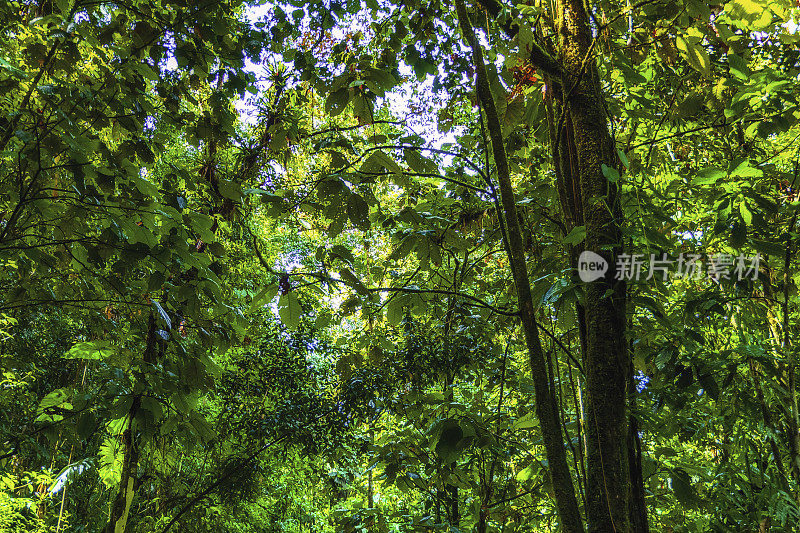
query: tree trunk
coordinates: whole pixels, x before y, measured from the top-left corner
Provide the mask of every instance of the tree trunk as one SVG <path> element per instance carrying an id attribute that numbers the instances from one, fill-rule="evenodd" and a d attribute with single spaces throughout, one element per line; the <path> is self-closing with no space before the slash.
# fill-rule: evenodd
<path id="1" fill-rule="evenodd" d="M 135 479 L 139 456 L 139 451 L 133 427 L 133 421 L 140 404 L 140 397 L 134 399 L 129 414 L 130 420 L 128 429 L 123 432 L 124 457 L 120 483 L 118 491 L 112 504 L 111 515 L 109 521 L 104 529 L 104 533 L 125 533 L 127 529 L 127 522 L 133 498 L 135 494 Z"/>
<path id="2" fill-rule="evenodd" d="M 629 504 L 630 514 L 630 529 L 632 533 L 649 533 L 649 526 L 647 516 L 647 510 L 644 495 L 644 484 L 642 468 L 642 461 L 641 440 L 638 433 L 638 421 L 632 414 L 629 419 L 629 436 L 627 445 L 628 449 L 628 461 L 630 472 L 630 500 Z"/>
<path id="3" fill-rule="evenodd" d="M 141 405 L 142 394 L 137 394 L 134 398 L 128 413 L 128 428 L 124 431 L 122 436 L 124 451 L 124 456 L 120 484 L 116 495 L 112 503 L 110 518 L 102 533 L 126 533 L 128 518 L 136 487 L 136 474 L 140 455 L 139 444 L 134 425 L 135 418 Z M 148 320 L 148 326 L 145 349 L 143 359 L 147 363 L 153 363 L 155 359 L 157 338 L 156 331 L 156 320 L 152 310 Z"/>
<path id="4" fill-rule="evenodd" d="M 610 265 L 603 278 L 585 284 L 585 307 L 578 310 L 586 378 L 585 411 L 587 446 L 587 518 L 590 532 L 627 532 L 631 529 L 629 504 L 631 487 L 628 459 L 628 386 L 630 379 L 631 360 L 625 337 L 626 290 L 624 281 L 615 281 L 616 256 L 622 251 L 621 226 L 623 218 L 616 185 L 604 176 L 603 165 L 617 170 L 619 160 L 608 129 L 598 70 L 592 55 L 594 44 L 584 0 L 558 0 L 555 7 L 558 20 L 560 51 L 557 61 L 535 42 L 530 44 L 530 61 L 547 76 L 550 94 L 561 103 L 558 125 L 551 133 L 560 197 L 570 199 L 567 224 L 585 225 L 585 249 L 600 255 Z M 555 489 L 559 483 L 556 477 L 568 472 L 567 467 L 554 463 L 550 456 L 553 435 L 561 439 L 561 432 L 545 423 L 556 414 L 553 392 L 544 384 L 536 388 L 537 373 L 546 381 L 544 366 L 537 367 L 541 349 L 533 316 L 528 317 L 525 287 L 529 287 L 522 257 L 513 268 L 534 378 L 539 415 Z M 513 253 L 519 250 L 514 241 L 513 192 L 509 183 L 502 183 L 507 171 L 501 136 L 491 135 L 508 227 L 509 255 L 514 266 Z M 482 97 L 480 88 L 483 65 L 481 57 L 475 57 L 480 99 L 491 127 L 493 105 L 492 96 Z M 562 521 L 572 510 L 575 494 L 556 496 Z M 479 0 L 488 12 L 497 17 L 503 7 L 493 0 Z M 458 0 L 459 22 L 468 40 L 465 29 L 466 11 Z M 506 24 L 503 29 L 512 37 L 516 32 L 512 24 Z M 473 57 L 479 47 L 473 35 Z M 562 528 L 567 531 L 571 523 L 563 522 Z M 552 450 L 556 457 L 564 454 Z"/>
<path id="5" fill-rule="evenodd" d="M 782 327 L 783 336 L 780 343 L 784 356 L 789 358 L 788 371 L 788 383 L 789 409 L 787 414 L 788 424 L 788 432 L 789 458 L 792 476 L 796 484 L 800 485 L 800 436 L 797 391 L 796 377 L 797 373 L 797 365 L 796 356 L 792 348 L 790 329 L 790 310 L 789 306 L 791 282 L 791 262 L 793 255 L 792 243 L 787 238 L 787 245 L 784 257 L 783 288 L 782 316 L 783 320 Z M 795 212 L 790 221 L 788 234 L 794 232 L 797 221 L 797 216 Z M 797 163 L 795 163 L 795 182 L 797 178 L 798 170 Z M 795 497 L 800 501 L 800 493 L 796 493 Z"/>
<path id="6" fill-rule="evenodd" d="M 552 485 L 562 531 L 568 533 L 584 531 L 570 470 L 568 466 L 554 390 L 549 386 L 546 362 L 539 337 L 526 263 L 523 238 L 517 214 L 515 194 L 511 183 L 502 130 L 487 76 L 481 47 L 471 25 L 463 0 L 455 0 L 459 24 L 463 35 L 471 49 L 473 62 L 476 73 L 476 90 L 478 99 L 485 114 L 497 173 L 502 211 L 498 210 L 518 300 L 519 312 L 528 352 L 534 388 L 536 412 L 540 425 L 547 458 Z"/>
<path id="7" fill-rule="evenodd" d="M 587 519 L 590 532 L 630 532 L 629 507 L 630 485 L 628 459 L 628 386 L 631 361 L 625 338 L 625 320 L 626 298 L 624 281 L 615 281 L 616 256 L 622 251 L 621 231 L 622 215 L 617 186 L 604 176 L 603 165 L 613 169 L 618 167 L 618 159 L 613 140 L 609 134 L 597 67 L 592 55 L 594 46 L 588 15 L 582 0 L 559 0 L 556 11 L 562 16 L 559 26 L 560 42 L 562 122 L 569 121 L 571 128 L 563 127 L 571 133 L 577 170 L 582 217 L 586 230 L 585 249 L 600 255 L 609 264 L 605 275 L 596 281 L 585 283 L 585 306 L 584 313 L 586 342 L 584 366 L 586 377 L 585 415 L 587 423 Z M 562 139 L 560 131 L 555 134 Z"/>

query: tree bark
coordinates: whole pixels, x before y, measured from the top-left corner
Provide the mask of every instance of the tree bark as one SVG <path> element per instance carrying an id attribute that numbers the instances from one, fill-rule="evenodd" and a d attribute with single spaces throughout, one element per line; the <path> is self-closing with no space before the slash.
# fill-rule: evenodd
<path id="1" fill-rule="evenodd" d="M 595 281 L 584 284 L 585 296 L 584 314 L 586 343 L 584 367 L 586 374 L 587 468 L 587 519 L 589 532 L 630 532 L 629 505 L 630 484 L 628 458 L 628 386 L 631 361 L 625 337 L 626 294 L 624 281 L 615 280 L 616 257 L 622 250 L 621 230 L 622 216 L 617 185 L 609 181 L 602 170 L 604 165 L 612 169 L 618 168 L 618 157 L 608 129 L 598 70 L 592 54 L 594 45 L 587 12 L 583 0 L 558 0 L 557 11 L 561 16 L 559 23 L 561 78 L 562 123 L 569 120 L 571 136 L 574 143 L 582 216 L 586 231 L 585 248 L 603 257 L 609 267 L 604 276 Z M 561 140 L 561 131 L 555 134 Z"/>
<path id="2" fill-rule="evenodd" d="M 120 484 L 116 495 L 112 503 L 110 518 L 102 533 L 124 533 L 128 530 L 127 524 L 132 502 L 135 495 L 136 483 L 136 474 L 140 455 L 139 444 L 134 425 L 135 418 L 141 406 L 142 393 L 134 397 L 128 413 L 128 427 L 123 433 L 122 437 L 124 453 Z M 147 363 L 154 363 L 157 345 L 156 325 L 155 314 L 151 311 L 148 321 L 148 325 L 145 349 L 143 359 Z"/>
<path id="3" fill-rule="evenodd" d="M 648 524 L 646 503 L 644 497 L 644 484 L 642 466 L 642 459 L 641 440 L 638 433 L 638 421 L 632 414 L 629 419 L 628 457 L 628 461 L 630 472 L 630 501 L 629 503 L 630 529 L 632 533 L 649 533 L 649 524 Z"/>
<path id="4" fill-rule="evenodd" d="M 112 505 L 111 514 L 109 521 L 104 529 L 104 533 L 125 533 L 127 529 L 127 523 L 136 487 L 136 472 L 139 456 L 139 450 L 133 427 L 134 417 L 140 406 L 140 397 L 134 399 L 129 412 L 129 427 L 124 431 L 123 436 L 124 457 L 119 488 Z"/>
<path id="5" fill-rule="evenodd" d="M 797 373 L 797 361 L 792 346 L 790 331 L 790 309 L 789 305 L 790 299 L 791 262 L 794 250 L 788 236 L 784 258 L 782 317 L 783 319 L 782 328 L 783 336 L 780 343 L 784 356 L 789 359 L 788 372 L 788 383 L 789 409 L 787 414 L 788 428 L 789 459 L 792 476 L 796 484 L 800 486 L 800 436 L 796 377 Z M 795 213 L 790 220 L 787 236 L 794 232 L 797 221 L 797 213 Z M 795 181 L 797 180 L 798 166 L 795 162 Z M 795 497 L 800 501 L 800 493 L 796 493 Z"/>
<path id="6" fill-rule="evenodd" d="M 555 7 L 558 20 L 560 48 L 556 61 L 538 44 L 530 49 L 530 61 L 546 75 L 550 92 L 561 104 L 558 126 L 550 132 L 554 143 L 554 164 L 559 180 L 559 194 L 566 208 L 567 223 L 586 226 L 585 249 L 599 254 L 610 265 L 605 276 L 585 285 L 585 307 L 578 310 L 586 380 L 584 417 L 586 421 L 587 445 L 587 499 L 586 514 L 590 532 L 631 532 L 630 504 L 632 487 L 628 462 L 630 435 L 628 431 L 628 387 L 631 380 L 631 359 L 625 338 L 626 292 L 625 283 L 614 279 L 616 257 L 622 251 L 621 226 L 623 219 L 617 185 L 606 178 L 601 166 L 617 169 L 619 160 L 608 128 L 597 66 L 592 55 L 594 43 L 584 0 L 558 0 Z M 495 0 L 478 0 L 488 12 L 496 16 L 502 6 Z M 503 190 L 503 171 L 493 136 L 493 148 Z M 512 22 L 502 27 L 511 38 L 516 31 Z M 526 308 L 520 293 L 520 311 L 525 325 Z M 529 342 L 533 372 L 535 347 Z M 462 28 L 466 14 L 458 13 Z M 509 241 L 513 240 L 513 228 L 509 227 Z M 520 276 L 515 270 L 518 293 Z M 537 406 L 542 401 L 537 389 Z M 463 4 L 457 2 L 456 7 L 464 11 Z M 502 150 L 502 138 L 497 142 Z M 543 422 L 542 430 L 549 433 Z M 511 213 L 506 209 L 507 221 Z M 516 249 L 512 241 L 510 250 Z"/>
<path id="7" fill-rule="evenodd" d="M 546 363 L 540 340 L 526 264 L 523 239 L 516 208 L 516 201 L 508 165 L 502 131 L 487 76 L 481 47 L 471 25 L 463 0 L 456 0 L 457 15 L 462 34 L 470 47 L 476 75 L 476 90 L 478 99 L 485 114 L 498 178 L 501 205 L 503 210 L 501 220 L 507 239 L 507 251 L 517 294 L 520 317 L 527 347 L 533 380 L 537 417 L 540 423 L 556 505 L 561 525 L 561 531 L 568 533 L 584 531 L 583 525 L 567 461 L 563 437 L 559 420 L 554 389 L 549 386 Z"/>

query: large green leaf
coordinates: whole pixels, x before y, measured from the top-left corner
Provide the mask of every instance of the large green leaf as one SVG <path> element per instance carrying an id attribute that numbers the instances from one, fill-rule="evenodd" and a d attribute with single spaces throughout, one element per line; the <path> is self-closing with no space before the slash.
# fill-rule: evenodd
<path id="1" fill-rule="evenodd" d="M 77 359 L 96 360 L 105 359 L 117 353 L 118 349 L 111 341 L 101 341 L 92 341 L 77 343 L 65 353 L 63 357 L 69 359 Z"/>
<path id="2" fill-rule="evenodd" d="M 362 196 L 355 193 L 350 196 L 347 205 L 347 215 L 354 226 L 365 231 L 369 230 L 370 226 L 369 213 L 369 206 Z"/>
<path id="3" fill-rule="evenodd" d="M 675 468 L 672 472 L 670 479 L 673 492 L 680 503 L 688 507 L 693 507 L 696 502 L 696 494 L 692 484 L 690 475 L 684 470 L 680 468 Z"/>
<path id="4" fill-rule="evenodd" d="M 297 295 L 294 291 L 281 295 L 278 302 L 278 312 L 282 322 L 291 330 L 297 329 L 299 325 L 302 314 L 302 308 Z"/>
<path id="5" fill-rule="evenodd" d="M 694 69 L 701 73 L 705 78 L 711 78 L 711 63 L 708 53 L 698 41 L 697 39 L 683 36 L 676 37 L 676 45 L 682 56 Z"/>

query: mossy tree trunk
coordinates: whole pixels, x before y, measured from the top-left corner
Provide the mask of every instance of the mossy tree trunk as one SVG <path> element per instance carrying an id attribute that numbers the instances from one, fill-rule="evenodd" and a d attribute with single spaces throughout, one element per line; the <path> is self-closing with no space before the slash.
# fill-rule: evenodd
<path id="1" fill-rule="evenodd" d="M 589 250 L 603 257 L 609 266 L 604 277 L 585 285 L 585 303 L 576 307 L 585 373 L 584 415 L 587 447 L 587 502 L 585 512 L 590 532 L 625 532 L 648 533 L 641 475 L 631 475 L 630 461 L 641 457 L 638 432 L 629 426 L 632 374 L 631 356 L 626 339 L 626 289 L 624 281 L 615 280 L 616 260 L 622 249 L 622 215 L 618 186 L 606 177 L 603 166 L 619 171 L 619 158 L 609 131 L 587 7 L 582 0 L 558 0 L 555 7 L 559 37 L 558 55 L 532 43 L 529 60 L 544 74 L 547 81 L 551 136 L 559 193 L 565 216 L 565 230 L 582 225 L 587 229 L 583 248 L 571 251 L 571 264 L 576 267 L 579 251 Z M 544 383 L 536 395 L 537 408 L 546 447 L 563 531 L 582 529 L 582 524 L 574 525 L 577 506 L 574 492 L 567 496 L 557 491 L 573 490 L 572 480 L 563 480 L 567 467 L 559 464 L 555 438 L 563 445 L 560 429 L 549 427 L 547 420 L 555 408 L 547 404 L 554 393 Z M 518 251 L 514 241 L 513 191 L 509 183 L 504 188 L 502 137 L 492 135 L 492 143 L 501 193 L 508 188 L 511 198 L 503 198 L 509 251 L 534 377 L 547 375 L 537 364 L 540 348 L 534 319 L 527 320 L 525 266 L 513 267 Z M 475 58 L 479 97 L 485 110 L 491 134 L 491 97 L 481 98 L 481 58 Z M 499 16 L 503 6 L 495 0 L 478 0 L 492 16 Z M 511 38 L 517 32 L 512 22 L 502 27 Z M 463 32 L 466 14 L 458 13 Z M 473 43 L 473 55 L 478 45 Z"/>
<path id="2" fill-rule="evenodd" d="M 629 507 L 631 488 L 628 460 L 628 385 L 630 381 L 631 362 L 625 335 L 626 317 L 626 297 L 625 282 L 615 279 L 616 258 L 621 251 L 621 233 L 622 215 L 617 184 L 608 180 L 602 166 L 617 170 L 619 160 L 608 126 L 597 66 L 593 54 L 594 42 L 585 5 L 582 0 L 560 0 L 558 4 L 561 77 L 560 98 L 563 108 L 561 126 L 571 135 L 556 137 L 574 142 L 573 172 L 577 171 L 581 218 L 586 229 L 585 249 L 600 255 L 610 265 L 605 275 L 597 280 L 584 284 L 585 300 L 582 319 L 585 325 L 584 367 L 586 374 L 585 414 L 587 438 L 587 505 L 586 514 L 589 532 L 627 532 L 631 530 Z"/>
<path id="3" fill-rule="evenodd" d="M 123 455 L 123 464 L 120 482 L 118 490 L 111 505 L 111 515 L 102 533 L 126 533 L 128 529 L 128 520 L 133 499 L 135 495 L 140 454 L 140 440 L 136 432 L 135 421 L 141 406 L 143 392 L 135 395 L 128 413 L 128 428 L 122 433 Z M 157 344 L 156 321 L 154 315 L 151 311 L 148 322 L 145 350 L 142 360 L 146 363 L 154 364 L 157 354 Z"/>
<path id="4" fill-rule="evenodd" d="M 546 361 L 539 336 L 526 261 L 524 241 L 516 208 L 516 199 L 511 179 L 502 131 L 487 75 L 481 46 L 474 32 L 463 0 L 455 0 L 460 29 L 472 52 L 472 58 L 476 76 L 476 92 L 479 103 L 484 112 L 496 169 L 500 205 L 498 211 L 517 295 L 520 319 L 528 352 L 535 397 L 535 410 L 541 429 L 557 509 L 560 521 L 560 530 L 566 533 L 584 532 L 584 528 L 568 464 L 560 422 L 555 390 L 548 377 Z"/>

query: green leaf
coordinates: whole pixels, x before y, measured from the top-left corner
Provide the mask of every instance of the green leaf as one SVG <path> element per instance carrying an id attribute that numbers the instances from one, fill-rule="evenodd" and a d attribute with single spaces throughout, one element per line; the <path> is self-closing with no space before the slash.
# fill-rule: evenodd
<path id="1" fill-rule="evenodd" d="M 335 258 L 338 258 L 348 263 L 352 266 L 355 262 L 355 259 L 350 249 L 342 245 L 334 245 L 330 251 L 330 255 Z"/>
<path id="2" fill-rule="evenodd" d="M 76 423 L 76 430 L 78 437 L 85 440 L 89 438 L 94 431 L 97 425 L 97 421 L 93 412 L 89 411 L 90 412 L 85 412 L 78 416 Z"/>
<path id="3" fill-rule="evenodd" d="M 159 400 L 155 398 L 147 396 L 144 396 L 141 400 L 142 409 L 147 411 L 151 413 L 154 420 L 160 421 L 163 416 L 163 408 Z"/>
<path id="4" fill-rule="evenodd" d="M 252 313 L 254 311 L 262 307 L 273 300 L 277 294 L 279 289 L 278 284 L 273 283 L 268 285 L 255 295 L 249 307 L 248 312 Z"/>
<path id="5" fill-rule="evenodd" d="M 727 56 L 730 73 L 735 77 L 743 81 L 748 81 L 750 77 L 751 71 L 746 61 L 735 53 L 729 52 Z"/>
<path id="6" fill-rule="evenodd" d="M 342 232 L 344 225 L 347 220 L 347 214 L 343 214 L 335 218 L 330 224 L 327 231 L 328 236 L 332 239 L 338 236 Z"/>
<path id="7" fill-rule="evenodd" d="M 350 94 L 349 89 L 345 87 L 338 90 L 330 94 L 327 99 L 325 105 L 325 112 L 332 116 L 336 116 L 344 110 L 349 102 Z"/>
<path id="8" fill-rule="evenodd" d="M 136 143 L 136 152 L 144 163 L 148 164 L 152 164 L 155 160 L 155 155 L 150 148 L 146 142 L 142 141 Z"/>
<path id="9" fill-rule="evenodd" d="M 542 469 L 537 462 L 533 462 L 516 474 L 515 478 L 518 482 L 523 483 L 528 481 Z"/>
<path id="10" fill-rule="evenodd" d="M 785 246 L 783 244 L 762 240 L 757 240 L 753 239 L 752 242 L 753 247 L 759 252 L 763 254 L 768 255 L 779 257 L 784 256 L 786 252 Z"/>
<path id="11" fill-rule="evenodd" d="M 369 206 L 362 196 L 355 193 L 350 196 L 347 205 L 347 214 L 351 221 L 356 227 L 365 231 L 369 230 L 370 226 L 369 213 Z"/>
<path id="12" fill-rule="evenodd" d="M 717 401 L 719 398 L 719 386 L 711 373 L 705 373 L 699 376 L 698 380 L 702 388 L 713 400 Z"/>
<path id="13" fill-rule="evenodd" d="M 398 164 L 387 154 L 381 150 L 378 149 L 373 151 L 360 167 L 360 170 L 365 173 L 378 173 L 384 171 L 400 174 L 402 170 Z"/>
<path id="14" fill-rule="evenodd" d="M 630 163 L 627 156 L 622 149 L 618 148 L 617 151 L 619 158 L 623 165 L 626 169 L 630 168 Z"/>
<path id="15" fill-rule="evenodd" d="M 421 155 L 419 150 L 406 148 L 404 151 L 405 160 L 409 166 L 414 172 L 422 174 L 434 174 L 438 173 L 438 167 L 433 161 Z"/>
<path id="16" fill-rule="evenodd" d="M 390 89 L 397 85 L 397 81 L 391 73 L 385 70 L 370 67 L 366 69 L 366 73 L 367 79 L 374 81 L 378 85 L 385 91 Z"/>
<path id="17" fill-rule="evenodd" d="M 206 419 L 195 411 L 193 411 L 190 416 L 190 423 L 194 433 L 204 442 L 209 442 L 218 436 L 216 432 Z"/>
<path id="18" fill-rule="evenodd" d="M 270 191 L 258 188 L 260 189 L 247 189 L 242 191 L 243 194 L 250 195 L 257 195 L 261 197 L 263 201 L 268 202 L 280 202 L 284 201 L 284 197 L 277 195 Z"/>
<path id="19" fill-rule="evenodd" d="M 121 472 L 123 455 L 121 451 L 122 449 L 121 439 L 107 438 L 100 447 L 98 453 L 98 457 L 100 465 L 98 469 L 101 480 L 106 487 L 113 487 L 119 483 Z"/>
<path id="20" fill-rule="evenodd" d="M 619 180 L 620 176 L 618 171 L 612 167 L 610 167 L 605 164 L 601 164 L 601 168 L 603 175 L 607 178 L 609 182 L 615 183 Z"/>
<path id="21" fill-rule="evenodd" d="M 538 422 L 535 417 L 534 412 L 530 412 L 516 420 L 512 425 L 512 430 L 527 429 L 532 429 L 538 426 Z"/>
<path id="22" fill-rule="evenodd" d="M 314 325 L 315 329 L 320 330 L 324 329 L 331 323 L 332 317 L 329 311 L 324 311 L 319 314 L 315 320 Z"/>
<path id="23" fill-rule="evenodd" d="M 41 412 L 48 408 L 62 405 L 66 403 L 68 399 L 68 393 L 63 389 L 58 389 L 49 393 L 40 401 L 38 409 L 40 413 Z"/>
<path id="24" fill-rule="evenodd" d="M 411 251 L 415 249 L 418 239 L 416 235 L 412 234 L 404 237 L 396 248 L 392 251 L 387 260 L 398 260 L 407 256 Z"/>
<path id="25" fill-rule="evenodd" d="M 186 215 L 189 219 L 190 224 L 192 229 L 198 233 L 201 239 L 205 242 L 211 242 L 215 240 L 214 233 L 210 230 L 213 226 L 213 219 L 208 215 L 201 213 L 191 212 Z"/>
<path id="26" fill-rule="evenodd" d="M 76 344 L 62 356 L 67 359 L 73 359 L 96 360 L 105 359 L 118 352 L 118 347 L 114 346 L 111 341 L 97 341 L 83 342 Z"/>
<path id="27" fill-rule="evenodd" d="M 524 113 L 524 98 L 520 96 L 508 103 L 503 117 L 502 128 L 503 136 L 506 137 L 519 125 L 522 120 Z"/>
<path id="28" fill-rule="evenodd" d="M 350 190 L 344 182 L 337 178 L 332 178 L 320 182 L 317 186 L 317 193 L 320 200 L 330 203 L 332 205 L 336 205 L 345 199 L 350 196 Z"/>
<path id="29" fill-rule="evenodd" d="M 705 49 L 700 44 L 696 42 L 694 38 L 687 38 L 679 35 L 676 40 L 676 45 L 681 54 L 692 67 L 707 78 L 711 78 L 711 65 L 709 56 Z"/>
<path id="30" fill-rule="evenodd" d="M 290 292 L 280 296 L 278 303 L 278 312 L 282 322 L 291 330 L 295 329 L 299 326 L 302 313 L 302 308 L 296 293 L 294 292 Z"/>
<path id="31" fill-rule="evenodd" d="M 732 0 L 725 4 L 725 12 L 737 26 L 753 31 L 766 29 L 772 22 L 772 14 L 769 3 L 751 0 Z"/>
<path id="32" fill-rule="evenodd" d="M 287 136 L 287 131 L 282 127 L 278 127 L 272 134 L 269 144 L 269 148 L 271 152 L 278 153 L 282 151 L 288 147 Z"/>
<path id="33" fill-rule="evenodd" d="M 166 280 L 165 275 L 159 271 L 155 271 L 151 273 L 148 279 L 148 291 L 154 291 L 160 289 Z"/>
<path id="34" fill-rule="evenodd" d="M 678 455 L 678 452 L 674 448 L 668 447 L 655 447 L 655 454 L 656 458 L 661 457 L 674 457 Z"/>
<path id="35" fill-rule="evenodd" d="M 17 77 L 22 78 L 22 79 L 27 78 L 26 72 L 15 67 L 10 63 L 1 57 L 0 58 L 0 69 L 3 69 Z"/>
<path id="36" fill-rule="evenodd" d="M 242 193 L 241 188 L 239 184 L 233 181 L 222 179 L 220 179 L 218 183 L 218 188 L 221 195 L 226 198 L 233 200 L 237 202 L 241 201 Z"/>
<path id="37" fill-rule="evenodd" d="M 742 201 L 739 205 L 739 210 L 743 220 L 745 224 L 749 226 L 752 225 L 752 214 L 748 207 L 747 208 L 746 202 Z"/>
<path id="38" fill-rule="evenodd" d="M 695 502 L 695 494 L 691 483 L 691 479 L 689 475 L 685 470 L 678 468 L 673 470 L 670 480 L 672 488 L 677 500 L 683 505 L 693 507 Z"/>
<path id="39" fill-rule="evenodd" d="M 586 235 L 586 230 L 585 226 L 577 226 L 570 231 L 570 232 L 562 241 L 563 244 L 571 245 L 575 245 L 581 242 L 585 239 Z"/>
<path id="40" fill-rule="evenodd" d="M 353 98 L 354 108 L 353 113 L 359 120 L 359 124 L 371 124 L 373 121 L 373 112 L 372 103 L 362 94 L 358 94 Z"/>
<path id="41" fill-rule="evenodd" d="M 369 295 L 370 293 L 360 280 L 348 269 L 341 269 L 339 272 L 341 279 L 349 286 L 355 289 L 359 294 L 364 295 Z"/>
<path id="42" fill-rule="evenodd" d="M 723 178 L 728 174 L 724 171 L 715 167 L 709 167 L 698 172 L 694 179 L 692 180 L 694 184 L 699 185 L 715 184 L 719 179 Z"/>
<path id="43" fill-rule="evenodd" d="M 740 163 L 730 174 L 731 177 L 762 177 L 764 172 L 760 169 L 752 167 L 749 162 L 745 160 Z"/>
<path id="44" fill-rule="evenodd" d="M 133 175 L 132 180 L 137 189 L 145 196 L 154 197 L 158 196 L 159 190 L 157 186 L 149 181 L 137 175 Z"/>
<path id="45" fill-rule="evenodd" d="M 401 295 L 395 295 L 388 303 L 386 306 L 386 318 L 390 325 L 399 325 L 405 314 L 405 302 Z"/>
<path id="46" fill-rule="evenodd" d="M 225 246 L 220 242 L 216 241 L 214 242 L 208 243 L 208 249 L 215 257 L 221 258 L 226 255 L 226 251 Z"/>

